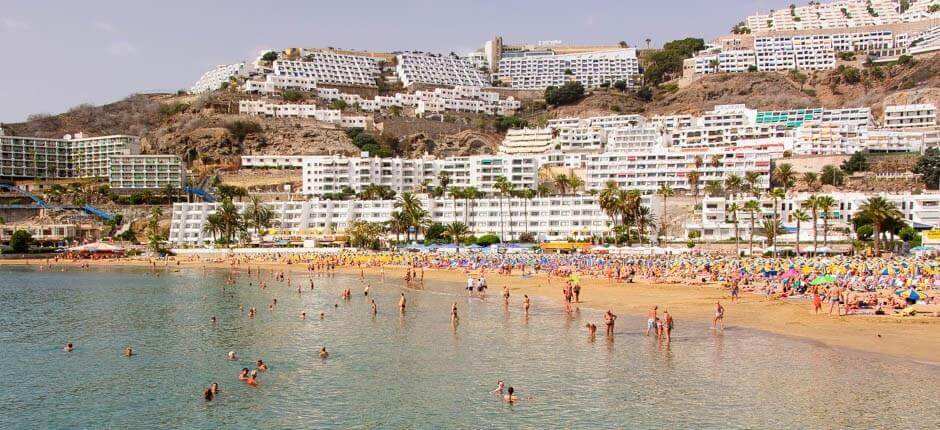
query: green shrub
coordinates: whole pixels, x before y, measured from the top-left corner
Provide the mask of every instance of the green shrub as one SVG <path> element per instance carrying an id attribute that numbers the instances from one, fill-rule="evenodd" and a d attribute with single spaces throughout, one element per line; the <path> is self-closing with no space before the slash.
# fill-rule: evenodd
<path id="1" fill-rule="evenodd" d="M 33 239 L 31 235 L 28 231 L 22 230 L 16 230 L 13 234 L 10 240 L 10 246 L 11 250 L 15 253 L 26 253 L 29 251 L 29 247 Z"/>
<path id="2" fill-rule="evenodd" d="M 477 238 L 476 244 L 480 246 L 489 246 L 495 244 L 500 243 L 499 237 L 493 234 L 486 234 Z"/>

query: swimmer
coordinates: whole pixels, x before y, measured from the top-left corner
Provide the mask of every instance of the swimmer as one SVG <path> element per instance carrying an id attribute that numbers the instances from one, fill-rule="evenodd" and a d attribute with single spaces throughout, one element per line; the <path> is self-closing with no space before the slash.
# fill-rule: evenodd
<path id="1" fill-rule="evenodd" d="M 322 321 L 325 317 L 325 313 L 324 312 L 320 312 L 319 315 L 319 317 Z"/>
<path id="2" fill-rule="evenodd" d="M 377 306 L 374 300 L 371 300 L 371 311 L 373 316 L 377 314 Z"/>
<path id="3" fill-rule="evenodd" d="M 258 385 L 257 374 L 258 374 L 257 370 L 250 372 L 248 379 L 245 381 L 248 385 L 252 386 L 256 386 Z"/>
<path id="4" fill-rule="evenodd" d="M 452 306 L 452 323 L 456 325 L 459 320 L 457 303 L 455 301 Z"/>
<path id="5" fill-rule="evenodd" d="M 322 359 L 328 358 L 329 354 L 327 350 L 324 345 L 324 347 L 321 347 L 321 349 L 319 353 L 319 357 Z"/>
<path id="6" fill-rule="evenodd" d="M 233 361 L 237 360 L 237 357 L 235 351 L 229 351 L 228 354 L 228 359 L 229 361 Z"/>
<path id="7" fill-rule="evenodd" d="M 210 319 L 210 320 L 213 325 L 217 324 L 217 318 L 214 316 L 213 315 Z"/>
<path id="8" fill-rule="evenodd" d="M 306 313 L 305 311 L 301 311 L 301 312 L 300 316 L 301 320 L 305 320 L 306 318 Z"/>
<path id="9" fill-rule="evenodd" d="M 524 303 L 523 301 L 524 315 L 528 317 L 530 305 L 530 300 L 527 294 L 525 295 L 524 296 Z"/>
<path id="10" fill-rule="evenodd" d="M 494 395 L 502 395 L 504 391 L 505 387 L 504 381 L 500 380 L 497 383 L 497 387 L 493 390 L 490 393 Z"/>
<path id="11" fill-rule="evenodd" d="M 613 314 L 611 310 L 609 310 L 604 314 L 604 319 L 606 326 L 606 334 L 608 337 L 613 336 L 614 331 L 614 327 L 617 316 Z"/>
<path id="12" fill-rule="evenodd" d="M 248 368 L 243 368 L 240 373 L 238 377 L 239 381 L 246 381 L 249 377 L 249 372 L 250 372 Z"/>
<path id="13" fill-rule="evenodd" d="M 401 292 L 399 303 L 399 307 L 401 312 L 404 313 L 406 308 L 406 299 L 403 292 L 402 294 Z"/>
<path id="14" fill-rule="evenodd" d="M 220 390 L 218 383 L 215 383 L 215 382 L 211 384 L 209 390 L 215 395 L 219 394 Z"/>
<path id="15" fill-rule="evenodd" d="M 369 295 L 370 285 L 367 285 L 364 290 L 364 296 L 368 297 L 367 296 Z"/>
<path id="16" fill-rule="evenodd" d="M 510 291 L 508 286 L 504 286 L 503 289 L 502 294 L 504 299 L 504 303 L 508 305 L 509 303 L 510 295 Z"/>
<path id="17" fill-rule="evenodd" d="M 212 401 L 216 395 L 212 392 L 211 388 L 207 388 L 204 392 L 204 399 L 207 401 Z"/>
<path id="18" fill-rule="evenodd" d="M 130 357 L 134 355 L 133 349 L 129 346 L 127 347 L 125 347 L 123 351 L 123 355 L 126 357 Z"/>
<path id="19" fill-rule="evenodd" d="M 258 361 L 257 359 L 256 366 L 258 371 L 266 371 L 268 370 L 268 366 L 262 361 L 264 360 L 259 359 Z"/>
<path id="20" fill-rule="evenodd" d="M 518 400 L 518 397 L 514 395 L 514 388 L 511 386 L 507 388 L 507 393 L 504 397 L 504 401 L 511 404 Z"/>
<path id="21" fill-rule="evenodd" d="M 73 344 L 70 342 L 66 344 L 64 348 L 63 348 L 65 352 L 71 352 L 75 349 L 74 348 Z"/>

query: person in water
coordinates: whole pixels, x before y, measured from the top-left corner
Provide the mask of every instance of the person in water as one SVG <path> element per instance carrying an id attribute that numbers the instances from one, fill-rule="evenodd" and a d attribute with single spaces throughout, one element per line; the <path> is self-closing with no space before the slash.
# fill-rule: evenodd
<path id="1" fill-rule="evenodd" d="M 229 361 L 233 361 L 237 360 L 237 357 L 235 351 L 229 351 L 228 355 L 228 359 Z"/>
<path id="2" fill-rule="evenodd" d="M 266 371 L 268 370 L 268 366 L 262 361 L 264 360 L 259 359 L 258 361 L 257 359 L 256 366 L 258 371 Z"/>
<path id="3" fill-rule="evenodd" d="M 247 367 L 242 369 L 238 377 L 239 381 L 244 381 L 248 380 L 250 371 Z"/>
<path id="4" fill-rule="evenodd" d="M 247 380 L 245 381 L 247 385 L 253 386 L 257 386 L 259 382 L 258 381 L 257 376 L 258 378 L 258 371 L 256 370 L 250 373 Z"/>
<path id="5" fill-rule="evenodd" d="M 585 325 L 588 330 L 589 334 L 589 339 L 593 341 L 596 337 L 596 332 L 597 328 L 596 324 L 589 322 Z"/>
<path id="6" fill-rule="evenodd" d="M 406 299 L 404 293 L 400 293 L 401 295 L 400 294 L 399 306 L 401 313 L 404 313 L 406 308 Z"/>
<path id="7" fill-rule="evenodd" d="M 212 392 L 211 388 L 207 388 L 204 392 L 204 399 L 207 401 L 212 401 L 216 395 Z"/>
<path id="8" fill-rule="evenodd" d="M 491 394 L 498 395 L 502 395 L 505 389 L 505 385 L 503 381 L 498 379 L 497 386 L 495 389 L 491 391 Z"/>
<path id="9" fill-rule="evenodd" d="M 123 351 L 123 355 L 126 357 L 132 357 L 134 354 L 133 350 L 130 346 L 126 346 Z"/>
<path id="10" fill-rule="evenodd" d="M 609 310 L 604 314 L 604 319 L 606 326 L 606 335 L 609 337 L 613 336 L 614 332 L 614 327 L 617 316 L 613 314 L 611 310 Z"/>
<path id="11" fill-rule="evenodd" d="M 713 329 L 717 329 L 720 325 L 721 330 L 724 330 L 723 319 L 724 313 L 724 309 L 720 302 L 716 302 L 716 308 L 714 317 L 713 322 Z"/>
<path id="12" fill-rule="evenodd" d="M 514 395 L 514 389 L 511 385 L 507 390 L 507 394 L 504 397 L 504 401 L 511 404 L 517 401 L 518 397 Z"/>
<path id="13" fill-rule="evenodd" d="M 377 306 L 374 300 L 375 299 L 371 300 L 371 311 L 373 316 L 375 316 L 377 313 Z"/>
<path id="14" fill-rule="evenodd" d="M 319 357 L 323 359 L 327 358 L 330 355 L 324 345 L 323 348 L 322 346 L 319 353 Z"/>
<path id="15" fill-rule="evenodd" d="M 74 345 L 70 342 L 65 345 L 64 350 L 66 352 L 72 352 L 74 349 Z"/>

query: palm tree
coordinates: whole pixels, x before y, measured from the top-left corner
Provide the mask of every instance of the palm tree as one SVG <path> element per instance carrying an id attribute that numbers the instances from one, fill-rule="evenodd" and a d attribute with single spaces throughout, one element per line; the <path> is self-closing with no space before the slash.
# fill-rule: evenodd
<path id="1" fill-rule="evenodd" d="M 824 246 L 828 246 L 828 219 L 833 207 L 836 203 L 834 198 L 828 195 L 824 195 L 819 197 L 817 203 L 818 208 L 817 209 L 823 218 L 823 228 Z"/>
<path id="2" fill-rule="evenodd" d="M 721 167 L 722 163 L 722 156 L 719 154 L 714 154 L 710 157 L 709 166 L 713 168 L 717 168 Z"/>
<path id="3" fill-rule="evenodd" d="M 730 195 L 732 199 L 736 198 L 739 192 L 741 192 L 743 184 L 743 180 L 740 175 L 732 174 L 725 179 L 725 188 Z"/>
<path id="4" fill-rule="evenodd" d="M 775 182 L 785 190 L 785 191 L 792 187 L 795 181 L 795 173 L 791 164 L 787 163 L 779 164 L 774 171 L 772 176 Z"/>
<path id="5" fill-rule="evenodd" d="M 646 38 L 645 41 L 647 45 L 647 49 L 651 48 L 650 47 L 651 41 L 653 41 L 649 38 Z"/>
<path id="6" fill-rule="evenodd" d="M 448 187 L 448 192 L 452 199 L 453 207 L 452 222 L 457 222 L 457 200 L 464 197 L 464 189 L 456 186 Z"/>
<path id="7" fill-rule="evenodd" d="M 252 196 L 249 200 L 248 204 L 245 209 L 243 216 L 247 224 L 247 227 L 253 228 L 259 237 L 264 235 L 263 231 L 273 226 L 277 219 L 277 215 L 271 208 L 266 205 L 256 196 Z"/>
<path id="8" fill-rule="evenodd" d="M 809 215 L 802 209 L 796 209 L 792 214 L 793 219 L 796 221 L 796 254 L 799 255 L 800 253 L 800 241 L 801 223 L 804 222 L 809 221 Z"/>
<path id="9" fill-rule="evenodd" d="M 899 219 L 903 219 L 903 215 L 894 204 L 888 201 L 884 197 L 878 196 L 873 196 L 860 206 L 859 213 L 871 220 L 873 230 L 874 246 L 874 251 L 876 256 L 880 256 L 880 236 L 886 222 L 894 218 Z"/>
<path id="10" fill-rule="evenodd" d="M 464 223 L 457 221 L 451 223 L 444 226 L 443 235 L 451 239 L 452 243 L 457 246 L 461 243 L 463 239 L 471 233 L 469 229 Z"/>
<path id="11" fill-rule="evenodd" d="M 409 230 L 406 230 L 406 241 L 410 240 L 410 234 L 413 226 L 416 239 L 423 222 L 427 219 L 427 213 L 424 209 L 422 203 L 415 194 L 407 192 L 401 194 L 393 207 L 399 209 Z"/>
<path id="12" fill-rule="evenodd" d="M 666 203 L 668 198 L 674 196 L 674 190 L 666 183 L 662 183 L 656 193 L 662 198 L 662 213 L 660 223 L 660 227 L 659 234 L 666 234 L 667 211 L 667 207 Z"/>
<path id="13" fill-rule="evenodd" d="M 762 235 L 766 238 L 767 242 L 774 243 L 776 242 L 776 237 L 781 234 L 785 233 L 785 230 L 779 220 L 768 220 L 764 219 L 762 223 L 761 230 Z"/>
<path id="14" fill-rule="evenodd" d="M 499 214 L 500 232 L 500 242 L 505 243 L 505 233 L 503 225 L 503 218 L 502 199 L 510 192 L 514 185 L 508 181 L 504 176 L 500 176 L 496 178 L 494 185 L 498 193 Z M 510 210 L 510 219 L 511 217 L 511 208 Z"/>
<path id="15" fill-rule="evenodd" d="M 629 190 L 619 190 L 617 194 L 617 204 L 618 208 L 617 212 L 620 213 L 622 225 L 626 233 L 627 243 L 628 247 L 632 245 L 632 237 L 630 233 L 630 226 L 640 221 L 639 219 L 641 204 L 641 194 L 638 190 L 633 189 Z"/>
<path id="16" fill-rule="evenodd" d="M 466 198 L 468 208 L 465 212 L 465 223 L 469 226 L 475 226 L 475 217 L 473 213 L 473 209 L 475 205 L 474 201 L 480 197 L 481 193 L 476 187 L 467 187 L 463 189 L 464 195 L 465 200 Z M 470 222 L 467 222 L 467 217 L 469 217 Z"/>
<path id="17" fill-rule="evenodd" d="M 771 199 L 774 205 L 773 212 L 773 220 L 776 226 L 780 224 L 778 214 L 778 201 L 782 200 L 786 198 L 786 192 L 781 188 L 773 188 L 767 193 L 767 197 Z M 776 258 L 777 252 L 776 239 L 777 235 L 774 235 L 772 243 L 773 254 Z"/>
<path id="18" fill-rule="evenodd" d="M 529 188 L 523 188 L 516 193 L 517 197 L 523 198 L 524 210 L 524 226 L 526 235 L 528 236 L 528 202 L 535 197 L 535 191 Z"/>
<path id="19" fill-rule="evenodd" d="M 726 209 L 727 213 L 731 215 L 734 228 L 735 246 L 735 252 L 736 256 L 739 256 L 739 224 L 738 213 L 742 211 L 742 207 L 735 202 L 732 202 Z"/>
<path id="20" fill-rule="evenodd" d="M 584 186 L 585 183 L 583 179 L 578 176 L 574 174 L 568 175 L 568 185 L 573 193 L 575 193 Z"/>
<path id="21" fill-rule="evenodd" d="M 817 230 L 818 210 L 819 206 L 818 203 L 820 196 L 813 194 L 802 203 L 802 206 L 807 209 L 809 209 L 812 216 L 813 226 L 813 255 L 815 258 L 817 251 L 818 243 L 817 236 L 818 228 Z"/>
<path id="22" fill-rule="evenodd" d="M 811 190 L 815 189 L 817 183 L 819 179 L 818 174 L 811 172 L 805 172 L 802 177 L 802 180 L 806 187 Z"/>
<path id="23" fill-rule="evenodd" d="M 747 186 L 748 191 L 756 198 L 760 196 L 761 192 L 758 184 L 760 180 L 760 174 L 757 172 L 748 172 L 745 174 L 744 181 Z"/>
<path id="24" fill-rule="evenodd" d="M 570 186 L 570 180 L 567 174 L 559 174 L 554 177 L 554 183 L 555 187 L 561 195 L 567 194 L 567 191 Z"/>
<path id="25" fill-rule="evenodd" d="M 619 201 L 618 197 L 620 190 L 618 185 L 615 181 L 611 180 L 606 183 L 605 187 L 598 195 L 598 205 L 611 220 L 612 227 L 615 227 L 617 223 L 617 218 L 619 215 Z"/>
<path id="26" fill-rule="evenodd" d="M 396 234 L 396 242 L 400 242 L 400 233 L 405 232 L 407 236 L 408 226 L 408 222 L 406 218 L 401 211 L 392 211 L 390 214 L 390 218 L 387 223 L 389 229 Z"/>
<path id="27" fill-rule="evenodd" d="M 704 189 L 704 195 L 712 197 L 717 197 L 723 195 L 724 191 L 721 182 L 716 180 L 706 182 Z"/>
<path id="28" fill-rule="evenodd" d="M 698 187 L 700 178 L 700 174 L 697 170 L 689 171 L 686 178 L 689 185 L 691 191 L 694 197 L 697 197 L 699 192 Z"/>
<path id="29" fill-rule="evenodd" d="M 753 237 L 755 229 L 756 214 L 760 211 L 760 203 L 756 200 L 748 200 L 744 205 L 744 210 L 749 213 L 750 217 L 750 222 L 749 243 L 749 256 L 753 256 Z"/>
<path id="30" fill-rule="evenodd" d="M 203 227 L 203 232 L 211 234 L 213 243 L 217 241 L 217 236 L 222 230 L 221 222 L 217 214 L 214 213 L 207 216 L 205 225 Z"/>
<path id="31" fill-rule="evenodd" d="M 220 225 L 222 236 L 227 243 L 232 243 L 237 235 L 241 232 L 245 230 L 245 224 L 242 216 L 230 198 L 225 198 L 219 207 L 216 211 Z"/>

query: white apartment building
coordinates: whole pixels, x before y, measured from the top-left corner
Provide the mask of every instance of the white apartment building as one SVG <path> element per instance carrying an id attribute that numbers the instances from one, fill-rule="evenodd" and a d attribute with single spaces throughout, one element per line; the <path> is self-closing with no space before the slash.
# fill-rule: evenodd
<path id="1" fill-rule="evenodd" d="M 757 111 L 756 123 L 761 124 L 783 124 L 792 129 L 802 126 L 804 122 L 815 121 L 826 123 L 853 125 L 861 127 L 870 125 L 874 122 L 872 117 L 870 107 L 858 108 L 831 109 L 819 108 L 795 109 L 776 111 Z"/>
<path id="2" fill-rule="evenodd" d="M 646 194 L 653 193 L 662 185 L 668 185 L 677 190 L 691 190 L 692 186 L 689 180 L 689 173 L 695 171 L 699 173 L 698 184 L 699 191 L 709 181 L 715 180 L 722 181 L 728 176 L 735 174 L 743 177 L 747 172 L 756 172 L 760 174 L 760 187 L 766 189 L 769 185 L 770 161 L 783 156 L 784 145 L 776 144 L 755 145 L 723 148 L 677 149 L 660 148 L 652 150 L 629 152 L 609 152 L 588 156 L 586 163 L 586 190 L 602 190 L 608 181 L 615 181 L 621 188 L 636 189 Z M 712 158 L 718 158 L 721 162 L 717 167 L 711 164 Z"/>
<path id="3" fill-rule="evenodd" d="M 620 115 L 600 116 L 584 118 L 570 117 L 551 119 L 547 120 L 547 127 L 555 129 L 559 129 L 571 127 L 599 127 L 609 131 L 617 128 L 630 127 L 634 127 L 645 124 L 646 120 L 643 116 L 634 114 L 628 114 L 624 115 Z"/>
<path id="4" fill-rule="evenodd" d="M 560 152 L 565 153 L 596 153 L 602 151 L 607 141 L 607 133 L 605 129 L 595 126 L 588 126 L 586 127 L 567 127 L 559 129 L 557 140 L 557 147 Z"/>
<path id="5" fill-rule="evenodd" d="M 305 156 L 299 155 L 292 156 L 278 155 L 243 155 L 241 158 L 241 168 L 267 168 L 290 169 L 302 169 Z"/>
<path id="6" fill-rule="evenodd" d="M 744 23 L 753 33 L 764 32 L 818 29 L 844 28 L 890 24 L 936 18 L 938 13 L 931 14 L 926 11 L 930 4 L 935 4 L 937 0 L 910 0 L 908 10 L 900 14 L 899 2 L 892 0 L 841 0 L 825 3 L 820 3 L 781 9 L 767 13 L 748 16 Z"/>
<path id="7" fill-rule="evenodd" d="M 198 94 L 215 90 L 221 88 L 224 83 L 229 81 L 231 77 L 238 75 L 245 67 L 245 62 L 228 65 L 218 65 L 203 74 L 191 88 L 190 91 L 193 94 Z"/>
<path id="8" fill-rule="evenodd" d="M 567 196 L 536 198 L 529 200 L 515 198 L 503 199 L 489 198 L 466 201 L 447 198 L 435 199 L 421 194 L 422 205 L 428 211 L 432 223 L 465 222 L 475 235 L 494 234 L 503 236 L 506 240 L 517 239 L 521 233 L 530 232 L 540 241 L 563 240 L 568 239 L 585 240 L 606 234 L 610 227 L 610 220 L 597 204 L 596 196 Z M 278 216 L 279 225 L 272 229 L 271 236 L 281 239 L 315 239 L 344 232 L 354 221 L 387 222 L 395 208 L 395 200 L 374 200 L 370 201 L 350 200 L 311 200 L 292 202 L 268 202 Z M 213 243 L 212 235 L 202 231 L 208 216 L 217 209 L 218 203 L 174 203 L 168 242 L 176 246 L 185 247 L 207 246 Z M 642 200 L 655 215 L 660 206 L 652 195 Z M 235 203 L 243 211 L 246 203 Z"/>
<path id="9" fill-rule="evenodd" d="M 61 139 L 54 139 L 12 136 L 6 136 L 0 130 L 0 177 L 9 178 L 79 178 L 108 177 L 110 156 L 139 154 L 139 137 L 120 135 L 85 138 L 81 133 L 67 135 Z"/>
<path id="10" fill-rule="evenodd" d="M 705 112 L 701 118 L 700 123 L 703 127 L 724 127 L 750 125 L 756 122 L 757 110 L 747 108 L 745 104 L 735 104 L 733 105 L 718 105 L 714 106 L 713 110 Z"/>
<path id="11" fill-rule="evenodd" d="M 504 177 L 518 187 L 536 189 L 538 181 L 538 170 L 541 165 L 540 158 L 528 156 L 474 156 L 437 159 L 430 157 L 413 159 L 368 157 L 364 155 L 359 157 L 331 156 L 303 156 L 303 194 L 317 196 L 341 192 L 346 188 L 358 193 L 371 184 L 387 186 L 397 193 L 421 191 L 424 185 L 438 185 L 440 174 L 446 174 L 450 179 L 450 186 L 473 187 L 484 193 L 496 193 L 495 184 L 499 177 Z"/>
<path id="12" fill-rule="evenodd" d="M 937 110 L 935 105 L 931 104 L 914 104 L 912 105 L 905 105 L 885 106 L 883 126 L 886 128 L 898 129 L 926 127 L 932 127 L 937 125 Z"/>
<path id="13" fill-rule="evenodd" d="M 895 204 L 910 224 L 920 228 L 940 228 L 940 194 L 934 193 L 915 194 L 909 193 L 881 193 L 836 192 L 823 194 L 832 197 L 837 201 L 827 216 L 817 211 L 817 235 L 821 248 L 823 240 L 823 218 L 828 216 L 829 240 L 845 240 L 846 236 L 836 232 L 836 229 L 850 228 L 850 220 L 859 210 L 866 200 L 873 196 L 880 196 Z M 734 199 L 726 199 L 722 197 L 704 197 L 700 219 L 690 221 L 686 226 L 686 231 L 700 231 L 704 241 L 729 240 L 734 238 L 734 216 L 727 211 L 731 203 L 737 203 L 740 208 L 749 200 L 755 200 L 747 195 Z M 792 215 L 795 210 L 800 209 L 812 194 L 808 193 L 789 193 L 785 199 L 777 202 L 777 211 L 779 219 L 789 233 L 780 237 L 778 242 L 794 243 L 796 238 L 795 231 L 796 223 Z M 764 219 L 773 219 L 774 202 L 766 198 L 759 198 L 761 211 L 755 215 L 755 228 L 760 229 Z M 739 211 L 736 215 L 738 222 L 738 233 L 743 242 L 749 237 L 751 218 L 747 212 Z M 803 250 L 812 250 L 812 220 L 801 223 L 800 238 Z M 757 230 L 755 234 L 755 248 L 764 249 L 756 243 L 761 234 Z M 812 216 L 812 211 L 804 210 L 808 215 Z"/>
<path id="14" fill-rule="evenodd" d="M 685 69 L 692 67 L 691 74 L 698 75 L 716 73 L 735 73 L 746 72 L 757 66 L 755 51 L 750 49 L 739 49 L 723 51 L 720 47 L 712 47 L 698 53 L 691 58 L 684 60 L 683 66 L 685 75 Z"/>
<path id="15" fill-rule="evenodd" d="M 394 107 L 414 107 L 416 116 L 421 116 L 425 114 L 449 111 L 467 112 L 500 115 L 510 115 L 521 108 L 521 102 L 516 100 L 511 96 L 501 99 L 499 94 L 495 92 L 485 91 L 478 87 L 457 86 L 453 88 L 436 88 L 432 91 L 416 91 L 412 93 L 397 93 L 393 96 L 376 96 L 372 99 L 367 99 L 355 94 L 340 93 L 338 89 L 324 88 L 318 90 L 318 97 L 327 101 L 339 99 L 364 111 L 371 112 L 385 110 Z"/>
<path id="16" fill-rule="evenodd" d="M 306 55 L 303 60 L 274 60 L 273 65 L 273 74 L 280 77 L 298 79 L 305 83 L 325 84 L 372 87 L 376 86 L 375 80 L 380 74 L 378 60 L 369 57 L 328 52 L 314 51 Z"/>
<path id="17" fill-rule="evenodd" d="M 793 145 L 793 153 L 811 155 L 846 155 L 858 152 L 920 152 L 926 145 L 926 137 L 924 131 L 888 129 L 877 129 L 849 124 L 828 123 L 819 121 L 810 121 L 795 130 L 795 135 Z"/>
<path id="18" fill-rule="evenodd" d="M 555 150 L 556 141 L 553 129 L 549 128 L 525 128 L 521 129 L 509 129 L 504 139 L 498 148 L 498 153 L 511 155 L 522 154 L 541 154 Z"/>
<path id="19" fill-rule="evenodd" d="M 606 152 L 634 152 L 646 150 L 653 150 L 664 146 L 663 134 L 655 127 L 624 127 L 613 129 L 607 132 Z"/>
<path id="20" fill-rule="evenodd" d="M 347 128 L 370 128 L 370 118 L 365 116 L 343 115 L 340 110 L 318 108 L 318 106 L 310 104 L 269 103 L 261 100 L 240 100 L 239 105 L 239 112 L 246 115 L 285 118 L 310 118 L 334 124 Z"/>
<path id="21" fill-rule="evenodd" d="M 675 115 L 659 115 L 655 116 L 650 119 L 650 125 L 660 130 L 665 133 L 668 133 L 680 129 L 692 127 L 696 125 L 696 120 L 692 115 L 684 114 L 679 114 Z"/>
<path id="22" fill-rule="evenodd" d="M 489 80 L 485 73 L 462 57 L 413 53 L 404 53 L 397 56 L 398 62 L 396 69 L 399 80 L 407 87 L 416 84 L 461 86 L 480 87 L 489 86 Z"/>
<path id="23" fill-rule="evenodd" d="M 137 190 L 157 190 L 166 188 L 181 189 L 185 180 L 185 171 L 184 166 L 180 158 L 174 155 L 116 155 L 110 157 L 109 185 L 112 190 L 132 191 Z"/>
<path id="24" fill-rule="evenodd" d="M 671 146 L 679 148 L 725 147 L 735 145 L 741 142 L 773 140 L 790 146 L 789 142 L 792 138 L 792 133 L 785 125 L 777 124 L 751 124 L 747 125 L 713 126 L 709 127 L 700 126 L 677 129 L 665 135 L 666 142 Z"/>
<path id="25" fill-rule="evenodd" d="M 499 62 L 499 71 L 497 75 L 500 80 L 514 88 L 531 89 L 543 89 L 549 86 L 561 86 L 570 81 L 578 81 L 587 88 L 597 87 L 603 83 L 613 84 L 617 81 L 624 81 L 633 86 L 635 76 L 639 74 L 639 63 L 634 48 L 619 50 L 574 54 L 504 57 Z"/>

